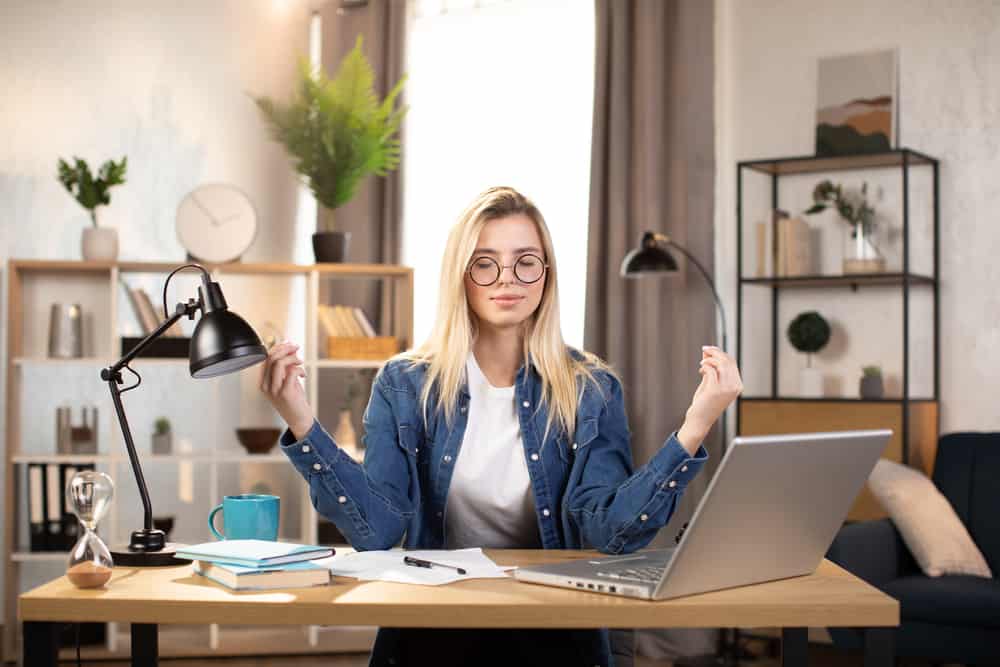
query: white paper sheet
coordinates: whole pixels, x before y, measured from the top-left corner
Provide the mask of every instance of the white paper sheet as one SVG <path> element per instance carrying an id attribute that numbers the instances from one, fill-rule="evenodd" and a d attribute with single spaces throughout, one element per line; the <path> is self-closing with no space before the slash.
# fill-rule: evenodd
<path id="1" fill-rule="evenodd" d="M 456 550 L 388 550 L 339 553 L 330 558 L 313 561 L 314 563 L 328 567 L 334 575 L 352 577 L 364 581 L 381 581 L 436 586 L 469 579 L 486 578 L 503 578 L 507 576 L 506 572 L 516 568 L 512 566 L 498 566 L 482 552 L 481 547 Z M 466 570 L 466 574 L 460 574 L 450 568 L 434 567 L 428 568 L 405 565 L 403 560 L 405 556 L 461 567 Z"/>

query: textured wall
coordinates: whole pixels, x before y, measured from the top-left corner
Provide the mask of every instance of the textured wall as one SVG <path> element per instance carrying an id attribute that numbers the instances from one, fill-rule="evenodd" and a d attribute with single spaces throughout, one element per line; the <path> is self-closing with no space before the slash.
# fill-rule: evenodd
<path id="1" fill-rule="evenodd" d="M 736 161 L 813 153 L 818 57 L 898 47 L 899 58 L 899 144 L 941 159 L 941 430 L 1000 428 L 994 397 L 1000 385 L 995 371 L 1000 363 L 1000 298 L 995 287 L 1000 273 L 995 257 L 1000 241 L 995 219 L 1000 197 L 996 175 L 1000 160 L 1000 96 L 995 83 L 1000 77 L 1000 2 L 850 1 L 837 3 L 717 0 L 717 119 L 718 147 L 717 268 L 725 301 L 735 321 Z M 784 300 L 778 320 L 782 329 L 797 312 L 815 307 L 832 321 L 835 337 L 816 361 L 831 395 L 856 396 L 861 364 L 882 363 L 887 373 L 887 391 L 898 390 L 901 379 L 902 302 L 897 292 L 866 290 L 858 292 L 800 292 Z M 748 395 L 770 388 L 769 297 L 745 291 L 745 341 L 742 364 Z M 831 174 L 843 183 L 882 185 L 882 241 L 891 265 L 899 266 L 900 175 L 887 171 Z M 912 304 L 911 384 L 916 394 L 931 392 L 930 302 L 925 291 Z M 917 270 L 929 270 L 929 170 L 915 171 L 910 202 L 914 236 L 911 248 Z M 821 238 L 827 270 L 838 266 L 845 226 L 827 214 L 808 219 Z M 797 213 L 809 206 L 811 187 L 820 177 L 808 176 L 783 180 L 779 203 Z M 758 176 L 744 181 L 746 225 L 767 215 L 768 181 Z M 779 391 L 793 395 L 803 360 L 782 338 Z M 745 271 L 753 271 L 752 246 L 744 250 Z M 744 231 L 744 244 L 753 242 L 749 225 Z"/>
<path id="2" fill-rule="evenodd" d="M 251 197 L 259 216 L 259 233 L 245 261 L 309 261 L 308 234 L 298 231 L 305 223 L 311 233 L 312 222 L 300 215 L 296 181 L 283 150 L 270 140 L 247 93 L 287 96 L 293 88 L 296 58 L 308 54 L 309 4 L 304 0 L 223 0 L 212 2 L 4 2 L 0 8 L 0 78 L 5 84 L 0 111 L 0 263 L 12 258 L 78 259 L 81 230 L 89 223 L 85 212 L 56 181 L 56 158 L 78 155 L 93 163 L 128 155 L 128 183 L 113 190 L 108 222 L 118 228 L 122 259 L 180 261 L 185 257 L 173 230 L 179 200 L 198 183 L 222 181 L 237 185 Z M 161 409 L 168 409 L 180 436 L 192 440 L 195 448 L 215 446 L 239 451 L 229 425 L 236 419 L 245 424 L 271 415 L 252 414 L 254 382 L 241 378 L 217 397 L 214 383 L 194 383 L 177 367 L 147 366 L 143 387 L 126 400 L 140 451 L 149 451 L 149 424 Z M 45 368 L 32 375 L 24 390 L 33 400 L 22 412 L 23 423 L 37 426 L 26 430 L 25 449 L 50 450 L 54 405 L 63 402 L 79 405 L 96 384 L 96 368 Z M 177 489 L 177 463 L 149 463 L 146 473 L 154 497 L 171 497 Z M 179 520 L 201 529 L 207 504 L 205 470 L 195 473 L 196 501 Z M 210 400 L 220 400 L 227 426 L 221 434 L 193 417 Z M 137 494 L 129 476 L 119 482 L 125 527 L 134 524 Z M 289 293 L 263 295 L 252 290 L 255 309 L 279 321 L 289 315 L 266 308 L 269 297 L 281 304 Z M 102 448 L 107 448 L 112 423 L 110 402 L 101 393 Z M 52 574 L 40 565 L 25 566 L 25 585 Z M 222 490 L 238 483 L 239 470 L 234 464 L 222 471 Z M 136 327 L 124 300 L 122 330 Z M 230 301 L 242 299 L 240 285 L 226 291 Z M 174 389 L 184 383 L 185 392 L 180 402 Z M 178 282 L 177 298 L 188 291 Z"/>

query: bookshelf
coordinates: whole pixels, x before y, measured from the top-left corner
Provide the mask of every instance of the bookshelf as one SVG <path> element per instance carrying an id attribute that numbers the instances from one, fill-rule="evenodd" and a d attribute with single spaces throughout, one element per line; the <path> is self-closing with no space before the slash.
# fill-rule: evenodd
<path id="1" fill-rule="evenodd" d="M 736 433 L 744 435 L 869 428 L 891 428 L 894 434 L 883 456 L 931 472 L 939 428 L 939 160 L 906 147 L 881 153 L 830 157 L 796 156 L 740 161 L 737 165 L 737 277 L 736 356 L 748 380 L 747 368 L 753 366 L 755 377 L 737 403 Z M 803 210 L 812 204 L 812 187 L 823 178 L 854 186 L 869 181 L 889 194 L 875 208 L 889 214 L 888 224 L 899 223 L 891 239 L 892 253 L 885 272 L 844 274 L 830 257 L 818 257 L 821 267 L 804 275 L 764 275 L 752 247 L 754 220 L 774 220 L 770 213 L 780 208 Z M 898 385 L 882 399 L 851 398 L 853 376 L 847 377 L 846 392 L 815 398 L 796 396 L 788 381 L 789 359 L 783 339 L 790 317 L 802 309 L 831 310 L 843 317 L 841 357 L 850 358 L 850 346 L 863 348 L 898 371 Z M 856 500 L 847 519 L 862 520 L 886 515 L 866 488 Z M 835 230 L 816 228 L 824 223 L 817 221 L 810 224 L 829 241 Z M 819 255 L 827 255 L 831 243 L 822 243 Z M 858 322 L 858 313 L 878 313 Z"/>
<path id="2" fill-rule="evenodd" d="M 9 260 L 7 274 L 4 571 L 5 592 L 4 659 L 12 662 L 18 654 L 16 600 L 18 592 L 63 572 L 67 551 L 31 551 L 28 547 L 26 468 L 30 465 L 92 464 L 116 481 L 116 498 L 99 531 L 109 545 L 126 543 L 128 532 L 141 524 L 138 494 L 109 394 L 98 373 L 121 355 L 121 337 L 141 331 L 123 283 L 146 285 L 158 310 L 163 280 L 178 264 L 158 262 L 102 262 Z M 282 497 L 281 539 L 317 543 L 321 521 L 310 502 L 308 488 L 276 447 L 266 454 L 248 454 L 236 441 L 236 426 L 281 426 L 279 418 L 257 389 L 257 369 L 205 381 L 189 378 L 186 359 L 140 357 L 133 362 L 145 385 L 125 400 L 155 512 L 177 518 L 170 541 L 189 543 L 211 540 L 206 514 L 227 494 L 258 490 L 247 485 L 273 482 L 272 492 Z M 329 408 L 344 373 L 378 369 L 387 358 L 326 359 L 326 335 L 318 317 L 320 306 L 338 295 L 379 294 L 380 312 L 367 313 L 381 338 L 393 339 L 400 350 L 413 346 L 413 273 L 409 267 L 373 264 L 336 264 L 238 263 L 204 266 L 223 287 L 231 308 L 249 321 L 264 339 L 272 329 L 299 343 L 305 363 L 307 394 L 321 421 L 332 431 L 336 412 Z M 247 628 L 219 626 L 164 628 L 162 656 L 274 654 L 369 650 L 375 628 Z M 53 404 L 72 404 L 76 422 L 78 404 L 98 406 L 97 453 L 57 454 Z M 80 304 L 84 315 L 84 357 L 69 359 L 48 358 L 48 313 L 52 302 Z M 108 624 L 103 645 L 82 647 L 83 658 L 113 658 L 128 655 L 129 628 Z M 169 414 L 176 434 L 172 453 L 154 456 L 149 449 L 152 418 Z M 170 283 L 169 306 L 193 296 L 199 279 L 194 271 L 178 273 Z M 365 393 L 354 417 L 359 426 Z M 181 321 L 188 335 L 197 322 Z"/>

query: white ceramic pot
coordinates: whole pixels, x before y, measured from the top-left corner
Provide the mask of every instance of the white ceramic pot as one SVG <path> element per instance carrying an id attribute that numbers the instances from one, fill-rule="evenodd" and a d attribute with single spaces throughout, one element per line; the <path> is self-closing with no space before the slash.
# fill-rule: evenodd
<path id="1" fill-rule="evenodd" d="M 87 261 L 103 261 L 112 262 L 117 260 L 119 248 L 117 230 L 113 228 L 88 227 L 83 230 L 81 248 L 82 258 Z"/>
<path id="2" fill-rule="evenodd" d="M 807 367 L 800 370 L 799 383 L 799 393 L 801 397 L 810 398 L 818 398 L 823 396 L 823 378 L 821 373 L 817 368 Z"/>

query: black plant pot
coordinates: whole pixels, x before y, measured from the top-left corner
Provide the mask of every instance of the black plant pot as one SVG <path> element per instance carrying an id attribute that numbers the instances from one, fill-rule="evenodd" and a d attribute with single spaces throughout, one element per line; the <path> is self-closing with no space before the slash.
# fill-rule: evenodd
<path id="1" fill-rule="evenodd" d="M 866 376 L 861 378 L 860 382 L 859 391 L 861 398 L 866 399 L 879 399 L 883 397 L 884 389 L 881 376 Z"/>
<path id="2" fill-rule="evenodd" d="M 346 261 L 350 238 L 350 232 L 315 232 L 312 237 L 315 258 L 317 263 L 338 263 Z"/>

